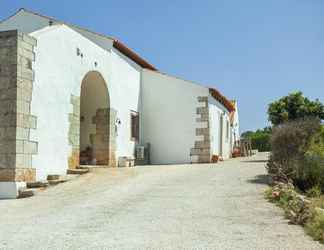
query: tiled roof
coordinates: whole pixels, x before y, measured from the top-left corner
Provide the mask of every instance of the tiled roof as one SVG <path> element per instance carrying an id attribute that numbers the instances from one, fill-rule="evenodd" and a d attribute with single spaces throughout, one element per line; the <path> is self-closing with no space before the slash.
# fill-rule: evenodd
<path id="1" fill-rule="evenodd" d="M 224 96 L 217 90 L 213 88 L 209 88 L 209 92 L 211 95 L 213 97 L 218 101 L 225 106 L 228 111 L 231 112 L 235 111 L 235 107 L 231 101 L 229 100 Z"/>
<path id="2" fill-rule="evenodd" d="M 130 49 L 128 47 L 118 40 L 114 39 L 113 46 L 115 48 L 119 51 L 126 56 L 131 59 L 143 68 L 149 69 L 155 71 L 157 71 L 157 69 L 152 65 L 146 61 L 133 51 Z"/>

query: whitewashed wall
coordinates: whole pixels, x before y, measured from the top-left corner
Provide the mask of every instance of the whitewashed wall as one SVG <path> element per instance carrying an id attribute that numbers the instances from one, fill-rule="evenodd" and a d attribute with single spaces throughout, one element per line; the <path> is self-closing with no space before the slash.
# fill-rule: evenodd
<path id="1" fill-rule="evenodd" d="M 71 94 L 80 96 L 80 91 L 81 83 L 85 75 L 90 71 L 98 71 L 104 79 L 108 88 L 110 100 L 110 107 L 117 110 L 117 116 L 121 118 L 122 124 L 118 129 L 117 148 L 116 156 L 132 155 L 134 150 L 130 144 L 130 137 L 128 137 L 130 125 L 130 110 L 137 110 L 139 95 L 140 78 L 139 77 L 140 72 L 127 62 L 122 60 L 117 54 L 106 51 L 82 36 L 65 25 L 58 25 L 45 28 L 30 34 L 38 40 L 36 51 L 35 76 L 31 114 L 38 116 L 38 126 L 36 130 L 32 132 L 31 138 L 39 142 L 39 153 L 33 157 L 33 165 L 37 170 L 37 178 L 42 179 L 48 174 L 64 174 L 68 165 L 68 157 L 71 152 L 71 147 L 68 143 L 68 133 L 69 127 L 68 114 L 72 112 L 72 106 L 70 103 L 70 98 Z M 77 56 L 76 52 L 79 47 L 84 58 Z M 97 61 L 97 67 L 94 65 Z"/>
<path id="2" fill-rule="evenodd" d="M 233 140 L 233 144 L 231 145 L 234 145 L 234 137 L 237 140 L 241 139 L 240 138 L 240 131 L 239 114 L 238 105 L 236 101 L 235 104 L 235 112 L 233 122 L 233 126 L 232 130 L 233 136 L 232 135 Z"/>
<path id="3" fill-rule="evenodd" d="M 232 149 L 231 144 L 231 131 L 229 115 L 227 113 L 225 116 L 224 114 L 223 125 L 223 158 L 226 159 L 230 158 L 231 156 Z"/>
<path id="4" fill-rule="evenodd" d="M 140 92 L 141 70 L 140 66 L 139 66 L 123 55 L 116 50 L 113 49 L 111 55 L 111 64 L 112 76 L 111 80 L 116 90 L 117 95 L 114 96 L 114 103 L 117 108 L 118 112 L 117 117 L 120 119 L 121 123 L 118 127 L 117 148 L 117 156 L 130 156 L 134 154 L 134 150 L 135 142 L 131 140 L 131 125 L 130 121 L 131 117 L 131 111 L 139 112 L 140 100 Z"/>
<path id="5" fill-rule="evenodd" d="M 220 129 L 220 116 L 222 115 L 222 111 L 217 105 L 209 104 L 210 132 L 211 155 L 220 155 L 220 142 L 221 144 L 220 137 L 221 132 Z"/>
<path id="6" fill-rule="evenodd" d="M 151 143 L 151 160 L 153 164 L 186 163 L 190 163 L 190 149 L 193 148 L 196 137 L 196 128 L 201 126 L 196 124 L 196 109 L 198 105 L 197 96 L 208 96 L 208 89 L 204 87 L 197 85 L 187 81 L 149 70 L 143 70 L 142 81 L 142 97 L 143 107 L 141 120 L 142 132 L 142 143 Z"/>

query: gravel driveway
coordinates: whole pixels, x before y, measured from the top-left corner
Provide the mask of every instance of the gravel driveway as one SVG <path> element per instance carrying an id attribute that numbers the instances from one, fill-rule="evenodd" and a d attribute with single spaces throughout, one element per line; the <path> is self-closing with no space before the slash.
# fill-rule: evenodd
<path id="1" fill-rule="evenodd" d="M 17 200 L 0 200 L 0 249 L 197 249 L 323 249 L 323 246 L 307 237 L 300 226 L 289 225 L 283 217 L 282 210 L 264 200 L 263 195 L 265 176 L 264 161 L 265 155 L 260 155 L 250 158 L 229 160 L 219 164 L 156 166 L 110 169 L 97 169 L 86 175 L 42 192 L 32 198 Z"/>

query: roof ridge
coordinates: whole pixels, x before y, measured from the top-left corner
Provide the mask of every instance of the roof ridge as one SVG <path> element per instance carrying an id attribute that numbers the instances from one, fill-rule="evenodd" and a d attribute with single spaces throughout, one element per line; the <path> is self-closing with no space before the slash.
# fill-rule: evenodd
<path id="1" fill-rule="evenodd" d="M 11 17 L 19 13 L 20 11 L 24 11 L 31 14 L 50 20 L 52 20 L 59 23 L 64 24 L 68 26 L 88 32 L 89 32 L 95 35 L 100 36 L 106 39 L 109 39 L 113 41 L 113 47 L 115 48 L 125 55 L 131 59 L 139 65 L 144 68 L 149 68 L 149 69 L 157 71 L 157 70 L 154 66 L 149 63 L 135 52 L 122 43 L 119 39 L 112 37 L 96 32 L 93 31 L 86 28 L 81 27 L 77 25 L 71 24 L 67 22 L 61 21 L 53 17 L 47 16 L 44 15 L 30 10 L 25 8 L 21 8 L 13 15 L 9 17 Z"/>
<path id="2" fill-rule="evenodd" d="M 59 20 L 58 19 L 51 16 L 44 15 L 26 8 L 20 8 L 13 16 L 21 11 L 24 11 L 37 16 L 48 19 L 53 20 L 57 22 L 65 24 L 69 26 L 72 26 L 79 29 L 92 33 L 99 36 L 113 40 L 118 40 L 114 37 L 110 36 L 94 31 L 90 30 L 91 29 L 86 28 L 67 22 Z"/>
<path id="3" fill-rule="evenodd" d="M 153 72 L 180 80 L 196 85 L 200 86 L 207 89 L 213 98 L 217 100 L 219 102 L 230 112 L 231 112 L 235 111 L 235 107 L 229 99 L 225 96 L 217 89 L 214 87 L 208 87 L 211 85 L 207 84 L 201 84 L 197 82 L 190 80 L 185 79 L 181 77 L 170 74 L 164 72 L 158 71 L 153 71 Z"/>

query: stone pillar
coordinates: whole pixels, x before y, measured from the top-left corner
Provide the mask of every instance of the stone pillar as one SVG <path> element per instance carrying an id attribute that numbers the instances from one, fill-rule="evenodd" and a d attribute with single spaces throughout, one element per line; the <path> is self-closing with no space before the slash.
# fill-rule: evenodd
<path id="1" fill-rule="evenodd" d="M 93 148 L 94 152 L 94 156 L 96 160 L 96 164 L 99 165 L 106 165 L 106 167 L 109 163 L 109 109 L 107 108 L 105 109 L 99 109 L 96 111 L 96 115 L 97 116 L 93 117 L 93 122 L 96 126 L 96 133 L 94 136 Z"/>
<path id="2" fill-rule="evenodd" d="M 31 106 L 33 82 L 34 73 L 32 67 L 35 56 L 33 51 L 37 40 L 16 30 L 0 32 L 0 198 L 16 198 L 18 193 L 19 188 L 25 186 L 25 182 L 35 181 L 36 172 L 32 165 L 32 155 L 37 153 L 38 143 L 30 140 L 30 129 L 36 129 L 37 118 L 31 114 Z"/>
<path id="3" fill-rule="evenodd" d="M 210 138 L 209 114 L 208 98 L 207 96 L 201 96 L 203 97 L 198 97 L 198 106 L 196 109 L 196 113 L 198 117 L 196 119 L 197 126 L 196 131 L 197 140 L 194 142 L 194 146 L 191 150 L 190 154 L 192 161 L 192 163 L 208 163 L 211 161 Z"/>
<path id="4" fill-rule="evenodd" d="M 116 155 L 116 146 L 117 128 L 116 123 L 117 115 L 117 111 L 111 108 L 109 110 L 109 166 L 111 167 L 115 167 L 117 166 Z"/>
<path id="5" fill-rule="evenodd" d="M 69 114 L 69 134 L 68 136 L 69 140 L 69 144 L 72 148 L 71 153 L 68 159 L 68 165 L 69 169 L 74 169 L 80 165 L 79 163 L 80 147 L 80 98 L 79 96 L 71 95 L 70 102 L 72 106 L 72 113 Z"/>

